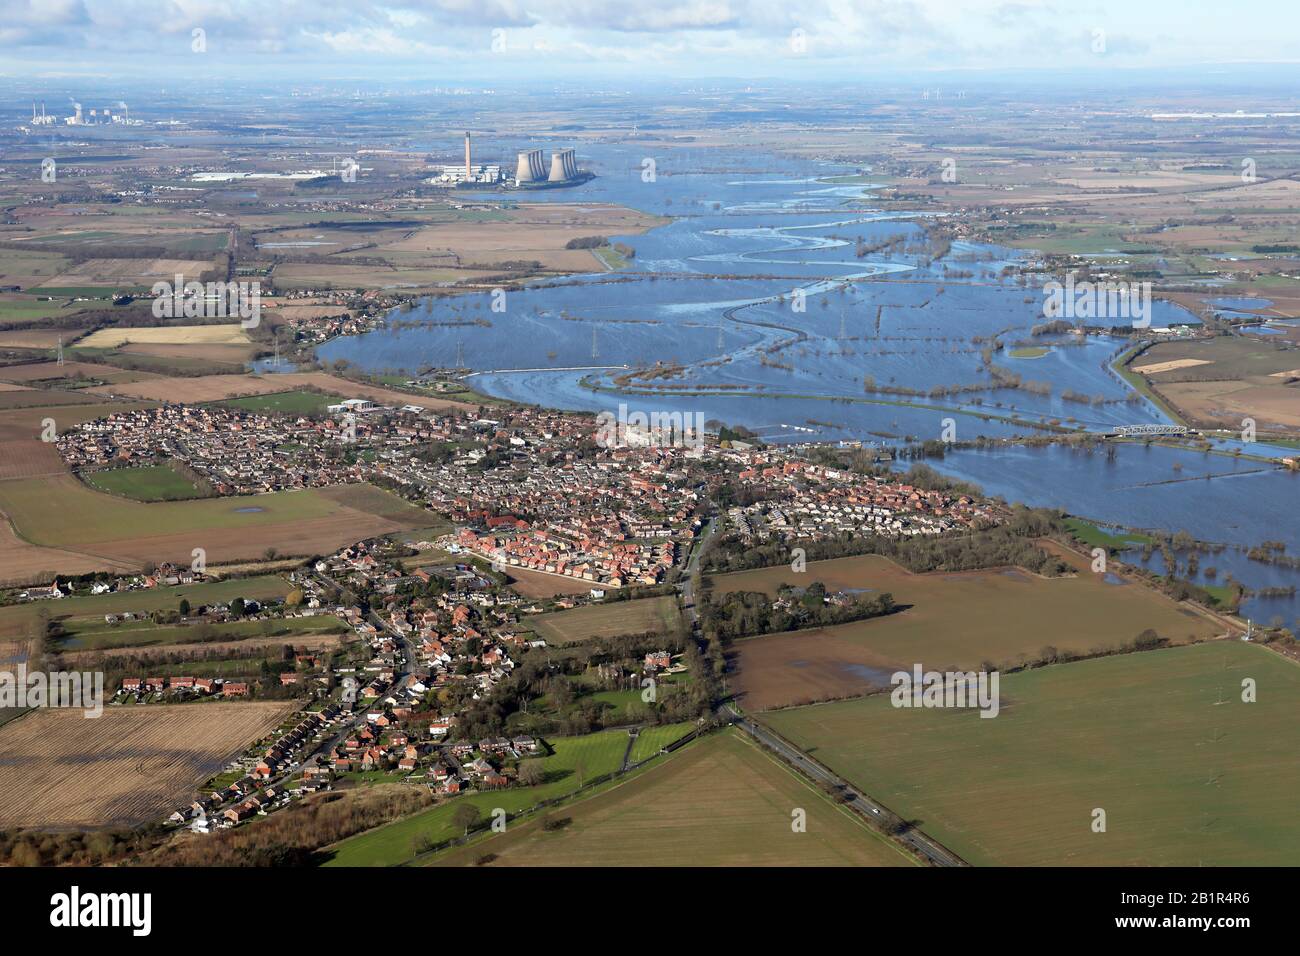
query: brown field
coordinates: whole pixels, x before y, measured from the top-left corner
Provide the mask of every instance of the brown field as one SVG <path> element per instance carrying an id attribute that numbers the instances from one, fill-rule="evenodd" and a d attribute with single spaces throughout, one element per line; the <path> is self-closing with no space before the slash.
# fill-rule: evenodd
<path id="1" fill-rule="evenodd" d="M 53 360 L 0 368 L 0 380 L 16 383 L 26 383 L 78 378 L 91 379 L 112 383 L 127 382 L 160 377 L 152 373 L 118 369 L 108 365 L 71 361 L 67 361 L 61 367 Z M 56 397 L 64 393 L 55 393 Z"/>
<path id="2" fill-rule="evenodd" d="M 0 392 L 0 410 L 25 408 L 41 406 L 69 406 L 94 403 L 100 399 L 86 390 L 77 391 L 61 390 L 49 390 L 33 388 L 19 388 L 14 390 Z"/>
<path id="3" fill-rule="evenodd" d="M 675 627 L 679 619 L 676 597 L 664 596 L 660 597 L 592 604 L 577 608 L 534 616 L 527 620 L 527 625 L 549 644 L 563 646 L 611 636 L 652 632 L 667 633 Z"/>
<path id="4" fill-rule="evenodd" d="M 34 545 L 18 538 L 4 513 L 0 511 L 0 582 L 12 586 L 49 582 L 55 574 L 80 574 L 103 570 L 130 572 L 138 568 L 133 564 L 89 554 Z"/>
<path id="5" fill-rule="evenodd" d="M 100 719 L 85 719 L 80 710 L 37 710 L 0 728 L 0 748 L 7 758 L 0 762 L 0 827 L 84 827 L 136 824 L 159 818 L 175 803 L 190 798 L 192 788 L 217 771 L 248 744 L 273 728 L 295 707 L 290 701 L 176 705 L 106 707 Z"/>
<path id="6" fill-rule="evenodd" d="M 1145 374 L 1157 374 L 1161 372 L 1208 364 L 1212 364 L 1212 360 L 1184 358 L 1167 361 L 1151 363 L 1137 366 L 1133 366 L 1133 370 Z"/>
<path id="7" fill-rule="evenodd" d="M 227 344 L 208 344 L 204 345 L 182 344 L 130 343 L 117 348 L 119 353 L 154 357 L 186 359 L 197 362 L 219 364 L 228 364 L 236 367 L 241 371 L 255 350 L 253 345 Z"/>
<path id="8" fill-rule="evenodd" d="M 584 582 L 570 577 L 512 567 L 507 570 L 511 579 L 510 587 L 524 597 L 541 599 L 561 595 L 587 594 L 594 585 L 594 582 Z"/>
<path id="9" fill-rule="evenodd" d="M 403 239 L 384 247 L 385 252 L 453 257 L 461 267 L 485 266 L 490 269 L 512 260 L 532 260 L 540 262 L 544 268 L 570 272 L 594 272 L 600 269 L 589 250 L 563 248 L 570 239 L 595 235 L 627 235 L 642 232 L 661 222 L 655 217 L 614 205 L 522 204 L 510 212 L 507 221 L 471 221 L 426 227 Z"/>
<path id="10" fill-rule="evenodd" d="M 888 683 L 890 673 L 919 663 L 929 670 L 974 669 L 989 663 L 1001 669 L 1039 658 L 1049 645 L 1061 652 L 1086 653 L 1119 647 L 1149 627 L 1174 643 L 1211 639 L 1227 630 L 1208 616 L 1134 582 L 1111 583 L 1085 569 L 1072 577 L 1045 579 L 1017 569 L 915 575 L 881 557 L 870 555 L 810 563 L 806 575 L 795 575 L 785 566 L 714 577 L 715 590 L 760 590 L 774 594 L 777 584 L 823 582 L 829 589 L 864 588 L 890 593 L 907 608 L 896 615 L 824 628 L 751 638 L 735 642 L 729 686 L 748 710 L 754 711 L 864 693 Z"/>
<path id="11" fill-rule="evenodd" d="M 144 407 L 140 404 L 111 404 L 84 404 L 72 406 L 35 406 L 18 409 L 0 410 L 0 481 L 11 479 L 65 474 L 67 470 L 55 446 L 41 440 L 44 419 L 54 419 L 56 431 L 61 431 L 78 424 L 100 418 L 115 411 Z M 43 393 L 52 398 L 58 393 Z"/>
<path id="12" fill-rule="evenodd" d="M 1300 429 L 1300 388 L 1289 374 L 1296 369 L 1295 349 L 1279 347 L 1281 343 L 1243 336 L 1221 336 L 1210 339 L 1183 340 L 1159 343 L 1146 350 L 1137 360 L 1144 364 L 1130 367 L 1146 376 L 1151 388 L 1161 395 L 1194 425 L 1240 429 L 1244 417 L 1254 418 L 1261 429 Z"/>
<path id="13" fill-rule="evenodd" d="M 61 338 L 65 345 L 71 344 L 83 330 L 77 329 L 26 329 L 0 331 L 0 348 L 37 349 L 54 349 Z"/>
<path id="14" fill-rule="evenodd" d="M 48 280 L 43 285 L 62 287 L 98 286 L 147 286 L 159 279 L 173 281 L 176 274 L 183 274 L 188 282 L 212 267 L 212 260 L 168 259 L 93 258 L 62 272 L 56 277 Z"/>
<path id="15" fill-rule="evenodd" d="M 1196 382 L 1161 384 L 1158 391 L 1194 422 L 1239 429 L 1244 417 L 1254 417 L 1259 428 L 1300 428 L 1300 391 L 1279 385 L 1265 386 L 1228 381 L 1224 382 Z"/>
<path id="16" fill-rule="evenodd" d="M 158 344 L 207 345 L 245 344 L 250 340 L 245 331 L 238 322 L 229 324 L 195 325 L 191 326 L 169 325 L 154 327 L 123 327 L 97 330 L 77 343 L 79 347 L 111 349 L 130 343 Z"/>

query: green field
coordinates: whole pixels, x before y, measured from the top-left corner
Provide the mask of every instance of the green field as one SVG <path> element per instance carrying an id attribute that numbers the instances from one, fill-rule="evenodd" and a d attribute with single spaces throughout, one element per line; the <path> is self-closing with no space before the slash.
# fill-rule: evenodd
<path id="1" fill-rule="evenodd" d="M 127 501 L 95 492 L 70 477 L 50 479 L 25 479 L 0 483 L 0 509 L 7 513 L 22 536 L 35 543 L 52 546 L 75 546 L 139 536 L 142 532 L 157 534 L 266 524 L 271 517 L 280 522 L 295 522 L 329 515 L 335 508 L 316 490 L 284 492 L 239 498 L 223 498 L 149 504 Z M 259 509 L 241 512 L 241 508 Z"/>
<path id="2" fill-rule="evenodd" d="M 159 501 L 192 499 L 201 496 L 201 492 L 192 481 L 168 465 L 150 465 L 150 466 L 108 469 L 84 474 L 83 479 L 88 485 L 97 490 L 139 501 Z"/>
<path id="3" fill-rule="evenodd" d="M 584 642 L 601 637 L 652 632 L 669 632 L 675 628 L 680 618 L 675 597 L 661 597 L 593 604 L 567 610 L 540 615 L 527 619 L 528 626 L 550 644 L 559 646 Z"/>
<path id="4" fill-rule="evenodd" d="M 1154 539 L 1148 535 L 1121 531 L 1117 534 L 1106 531 L 1094 523 L 1078 518 L 1071 517 L 1065 520 L 1066 525 L 1075 538 L 1090 547 L 1102 547 L 1111 551 L 1119 551 L 1149 543 L 1154 543 Z"/>
<path id="5" fill-rule="evenodd" d="M 563 826 L 547 833 L 541 815 L 510 827 L 507 832 L 438 854 L 432 860 L 439 865 L 468 865 L 491 854 L 493 865 L 548 866 L 908 866 L 912 861 L 900 849 L 735 731 L 726 730 L 697 742 L 595 796 L 550 811 L 544 816 Z M 796 808 L 806 812 L 806 831 L 796 833 L 791 822 Z"/>
<path id="6" fill-rule="evenodd" d="M 52 478 L 12 480 L 0 483 L 0 510 L 8 516 L 18 534 L 31 543 L 139 559 L 178 560 L 196 546 L 205 548 L 209 563 L 258 557 L 268 545 L 285 554 L 323 553 L 347 541 L 394 530 L 390 522 L 406 525 L 427 524 L 427 512 L 378 488 L 362 484 L 242 496 L 145 503 L 96 492 L 69 474 Z"/>
<path id="7" fill-rule="evenodd" d="M 71 622 L 68 637 L 60 642 L 60 650 L 100 650 L 109 648 L 138 647 L 195 642 L 195 628 L 187 625 L 159 626 L 147 620 L 124 622 L 111 626 L 101 618 L 82 624 Z M 289 643 L 297 636 L 346 632 L 348 628 L 333 615 L 317 615 L 311 617 L 276 619 L 261 621 L 238 621 L 211 625 L 210 635 L 213 641 L 237 641 L 252 638 L 282 639 Z"/>
<path id="8" fill-rule="evenodd" d="M 56 601 L 29 602 L 0 607 L 0 638 L 24 635 L 29 627 L 44 611 L 71 631 L 85 628 L 95 621 L 102 625 L 105 614 L 146 613 L 162 610 L 175 610 L 182 599 L 188 600 L 193 608 L 214 603 L 226 603 L 237 597 L 258 600 L 282 600 L 289 592 L 289 584 L 276 574 L 203 583 L 185 586 L 153 588 L 99 595 L 67 598 Z"/>
<path id="9" fill-rule="evenodd" d="M 274 413 L 290 415 L 321 416 L 325 414 L 327 405 L 337 403 L 338 398 L 308 391 L 297 390 L 278 393 L 232 399 L 219 403 L 225 406 L 260 413 Z"/>
<path id="10" fill-rule="evenodd" d="M 584 784 L 597 777 L 620 769 L 628 743 L 628 734 L 623 731 L 608 731 L 580 737 L 558 738 L 550 742 L 555 752 L 543 759 L 548 778 L 543 784 L 531 788 L 513 787 L 500 791 L 469 794 L 449 800 L 423 812 L 347 839 L 326 851 L 331 855 L 325 866 L 384 866 L 408 862 L 414 858 L 416 842 L 422 838 L 436 844 L 461 834 L 452 821 L 456 805 L 463 802 L 474 805 L 483 817 L 489 816 L 494 808 L 504 808 L 509 814 L 527 809 L 543 799 L 551 799 L 571 793 L 579 787 L 579 776 Z"/>
<path id="11" fill-rule="evenodd" d="M 886 695 L 764 714 L 764 722 L 975 865 L 1292 866 L 1300 856 L 1300 821 L 1294 811 L 1294 795 L 1300 788 L 1300 764 L 1294 757 L 1295 728 L 1300 722 L 1300 667 L 1273 652 L 1237 641 L 1224 641 L 1052 666 L 1006 676 L 1001 681 L 1001 712 L 995 719 L 981 719 L 974 710 L 894 709 Z M 1257 681 L 1258 703 L 1242 703 L 1242 680 Z M 1092 831 L 1093 810 L 1106 812 L 1106 833 Z"/>
<path id="12" fill-rule="evenodd" d="M 652 757 L 662 748 L 691 732 L 696 727 L 693 722 L 644 727 L 640 729 L 632 747 L 629 757 L 629 763 L 635 764 Z"/>

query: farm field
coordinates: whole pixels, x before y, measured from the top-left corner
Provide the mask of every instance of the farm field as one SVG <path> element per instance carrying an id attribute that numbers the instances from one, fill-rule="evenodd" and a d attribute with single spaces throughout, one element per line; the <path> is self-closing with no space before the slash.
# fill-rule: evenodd
<path id="1" fill-rule="evenodd" d="M 675 598 L 666 596 L 590 605 L 536 616 L 528 620 L 528 625 L 549 644 L 560 646 L 620 635 L 671 631 L 678 622 L 679 614 Z"/>
<path id="2" fill-rule="evenodd" d="M 644 727 L 640 729 L 629 754 L 629 763 L 634 764 L 651 758 L 662 748 L 675 741 L 680 739 L 696 727 L 692 722 L 679 723 Z"/>
<path id="3" fill-rule="evenodd" d="M 0 749 L 7 759 L 0 761 L 0 827 L 127 825 L 159 819 L 178 799 L 189 799 L 191 788 L 217 771 L 246 745 L 275 727 L 295 707 L 292 703 L 251 702 L 137 707 L 106 707 L 100 719 L 85 719 L 79 709 L 37 710 L 0 728 Z"/>
<path id="4" fill-rule="evenodd" d="M 446 801 L 418 814 L 344 840 L 325 852 L 331 854 L 326 866 L 388 866 L 410 861 L 415 855 L 417 841 L 424 840 L 435 844 L 461 834 L 451 819 L 457 804 L 469 803 L 479 809 L 481 817 L 489 816 L 493 808 L 500 807 L 511 813 L 527 809 L 540 800 L 561 797 L 576 790 L 584 782 L 619 769 L 628 745 L 628 734 L 623 731 L 605 731 L 584 736 L 549 739 L 554 753 L 543 758 L 547 781 L 537 786 L 526 788 L 514 787 L 496 792 L 472 793 Z"/>
<path id="5" fill-rule="evenodd" d="M 200 488 L 174 468 L 164 465 L 149 465 L 139 467 L 106 469 L 82 474 L 85 483 L 96 490 L 142 502 L 192 499 L 201 496 Z"/>
<path id="6" fill-rule="evenodd" d="M 906 866 L 912 862 L 903 852 L 732 729 L 696 741 L 640 774 L 593 796 L 549 812 L 550 819 L 570 821 L 557 831 L 545 832 L 538 817 L 512 827 L 505 833 L 436 855 L 436 865 L 468 865 L 491 853 L 491 866 Z M 806 810 L 806 833 L 792 831 L 792 810 Z"/>
<path id="7" fill-rule="evenodd" d="M 290 635 L 267 639 L 260 635 L 239 640 L 205 642 L 200 644 L 170 645 L 163 648 L 169 661 L 178 656 L 194 661 L 190 668 L 204 674 L 209 662 L 225 655 L 233 659 L 259 653 L 276 658 L 286 643 L 304 651 L 330 651 L 346 643 L 352 635 L 350 631 L 339 628 L 332 632 L 324 633 L 297 632 Z M 91 666 L 106 666 L 116 658 L 142 656 L 140 649 L 133 647 L 106 647 L 90 650 L 60 650 L 58 661 L 64 669 Z"/>
<path id="8" fill-rule="evenodd" d="M 182 599 L 188 600 L 193 608 L 215 603 L 226 603 L 237 597 L 258 600 L 281 600 L 289 593 L 289 584 L 276 574 L 253 577 L 119 592 L 100 595 L 64 598 L 57 601 L 27 602 L 0 607 L 0 638 L 21 635 L 45 612 L 54 620 L 62 621 L 69 630 L 75 630 L 85 622 L 102 622 L 107 614 L 140 613 L 176 609 Z"/>
<path id="9" fill-rule="evenodd" d="M 1241 336 L 1220 336 L 1215 338 L 1158 343 L 1145 351 L 1129 368 L 1146 376 L 1150 387 L 1170 402 L 1192 422 L 1212 426 L 1241 429 L 1244 416 L 1256 417 L 1259 428 L 1300 429 L 1300 364 L 1293 349 L 1279 349 L 1275 344 Z"/>
<path id="10" fill-rule="evenodd" d="M 257 413 L 273 413 L 295 415 L 325 415 L 327 405 L 336 403 L 336 397 L 307 391 L 289 391 L 243 398 L 232 399 L 221 403 L 227 406 Z"/>
<path id="11" fill-rule="evenodd" d="M 510 567 L 506 570 L 510 578 L 510 587 L 524 597 L 541 599 L 561 595 L 570 595 L 587 594 L 594 583 L 564 576 L 514 567 Z"/>
<path id="12" fill-rule="evenodd" d="M 122 562 L 169 561 L 190 564 L 193 548 L 202 547 L 210 564 L 258 557 L 269 547 L 284 555 L 321 553 L 361 539 L 428 523 L 423 511 L 371 486 L 300 490 L 259 495 L 145 504 L 95 492 L 68 474 L 57 477 L 0 482 L 0 508 L 25 540 L 48 548 L 72 546 Z"/>
<path id="13" fill-rule="evenodd" d="M 411 394 L 349 381 L 323 372 L 296 372 L 265 375 L 210 375 L 176 378 L 164 378 L 116 386 L 98 386 L 88 391 L 147 400 L 192 403 L 214 402 L 236 398 L 279 393 L 306 388 L 315 388 L 331 395 L 366 398 L 379 403 L 396 406 L 413 405 L 428 409 L 453 409 L 474 407 L 464 403 L 415 394 Z"/>
<path id="14" fill-rule="evenodd" d="M 100 329 L 77 342 L 78 347 L 108 349 L 117 348 L 129 343 L 152 344 L 220 345 L 235 344 L 247 344 L 250 340 L 239 322 L 230 324 L 186 325 L 168 325 L 153 327 L 131 327 Z"/>
<path id="15" fill-rule="evenodd" d="M 1270 651 L 1232 640 L 1057 665 L 1003 676 L 1000 714 L 985 720 L 972 710 L 894 709 L 887 695 L 774 712 L 761 719 L 781 734 L 976 865 L 1152 865 L 1171 866 L 1292 865 L 1300 854 L 1300 826 L 1290 804 L 1300 782 L 1300 766 L 1293 758 L 1293 730 L 1300 717 L 1300 666 Z M 1258 702 L 1242 702 L 1242 680 L 1257 681 Z M 1091 831 L 1094 808 L 1106 811 L 1106 833 Z"/>
<path id="16" fill-rule="evenodd" d="M 795 575 L 785 566 L 714 576 L 714 591 L 749 590 L 774 594 L 779 583 L 822 581 L 829 589 L 863 588 L 891 593 L 897 603 L 909 606 L 898 614 L 829 627 L 744 639 L 733 644 L 735 675 L 727 680 L 742 706 L 751 711 L 860 694 L 887 683 L 891 672 L 920 663 L 928 669 L 975 669 L 987 662 L 1004 667 L 1039 658 L 1047 646 L 1062 652 L 1084 653 L 1119 647 L 1149 628 L 1174 643 L 1210 639 L 1227 630 L 1208 617 L 1139 584 L 1082 570 L 1072 577 L 1042 578 L 1017 569 L 916 575 L 880 556 L 867 555 L 810 563 L 804 576 Z"/>
<path id="17" fill-rule="evenodd" d="M 146 620 L 109 625 L 102 619 L 69 626 L 69 635 L 59 643 L 59 648 L 73 651 L 182 645 L 197 642 L 195 627 L 186 625 L 158 626 Z M 237 621 L 210 625 L 209 635 L 218 642 L 237 642 L 241 639 L 273 639 L 282 644 L 295 642 L 299 637 L 346 632 L 348 627 L 332 615 L 315 616 L 256 621 Z"/>

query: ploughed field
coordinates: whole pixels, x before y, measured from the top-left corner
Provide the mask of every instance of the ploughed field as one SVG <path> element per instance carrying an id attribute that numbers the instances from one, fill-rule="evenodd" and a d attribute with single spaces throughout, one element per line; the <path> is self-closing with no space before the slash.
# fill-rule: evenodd
<path id="1" fill-rule="evenodd" d="M 767 713 L 760 719 L 795 744 L 975 865 L 1285 866 L 1300 860 L 1300 823 L 1293 809 L 1300 771 L 1294 752 L 1295 728 L 1300 720 L 1300 666 L 1270 651 L 1234 640 L 1059 664 L 1001 677 L 1001 711 L 994 719 L 981 718 L 976 710 L 895 708 L 886 694 Z M 1256 681 L 1257 703 L 1242 702 L 1243 679 Z M 1094 810 L 1105 810 L 1105 832 L 1093 832 Z"/>
<path id="2" fill-rule="evenodd" d="M 854 695 L 888 684 L 890 673 L 921 663 L 925 669 L 974 669 L 988 663 L 1004 667 L 1042 658 L 1046 648 L 1077 654 L 1119 648 L 1149 628 L 1174 643 L 1206 640 L 1225 630 L 1209 617 L 1139 584 L 1089 571 L 1088 564 L 1061 552 L 1079 568 L 1074 575 L 1047 579 L 1015 568 L 970 572 L 915 574 L 876 554 L 810 563 L 801 575 L 784 566 L 713 576 L 713 592 L 760 591 L 775 595 L 779 584 L 804 585 L 821 580 L 829 591 L 862 589 L 890 593 L 905 610 L 889 616 L 833 626 L 744 639 L 734 643 L 728 685 L 749 712 Z"/>
<path id="3" fill-rule="evenodd" d="M 129 825 L 161 819 L 176 803 L 192 800 L 192 788 L 217 771 L 254 740 L 272 730 L 295 705 L 282 702 L 244 702 L 154 706 L 106 706 L 100 719 L 86 719 L 78 709 L 37 710 L 0 728 L 0 827 Z"/>
<path id="4" fill-rule="evenodd" d="M 508 828 L 506 833 L 437 855 L 432 862 L 441 865 L 468 865 L 486 857 L 492 865 L 539 866 L 908 866 L 911 858 L 845 808 L 838 805 L 732 729 L 699 740 L 617 786 Z M 805 832 L 794 832 L 792 814 L 798 809 L 807 815 Z"/>

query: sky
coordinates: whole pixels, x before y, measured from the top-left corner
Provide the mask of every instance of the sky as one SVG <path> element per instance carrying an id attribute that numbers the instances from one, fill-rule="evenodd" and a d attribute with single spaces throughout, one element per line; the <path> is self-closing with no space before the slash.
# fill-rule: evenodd
<path id="1" fill-rule="evenodd" d="M 56 0 L 0 0 L 0 76 L 40 79 L 70 76 L 202 76 L 218 69 L 300 79 L 362 76 L 423 81 L 512 83 L 565 76 L 806 78 L 826 80 L 898 73 L 941 71 L 1154 69 L 1249 63 L 1290 64 L 1300 60 L 1300 4 L 1285 0 L 1240 5 L 1217 0 L 618 0 Z"/>

